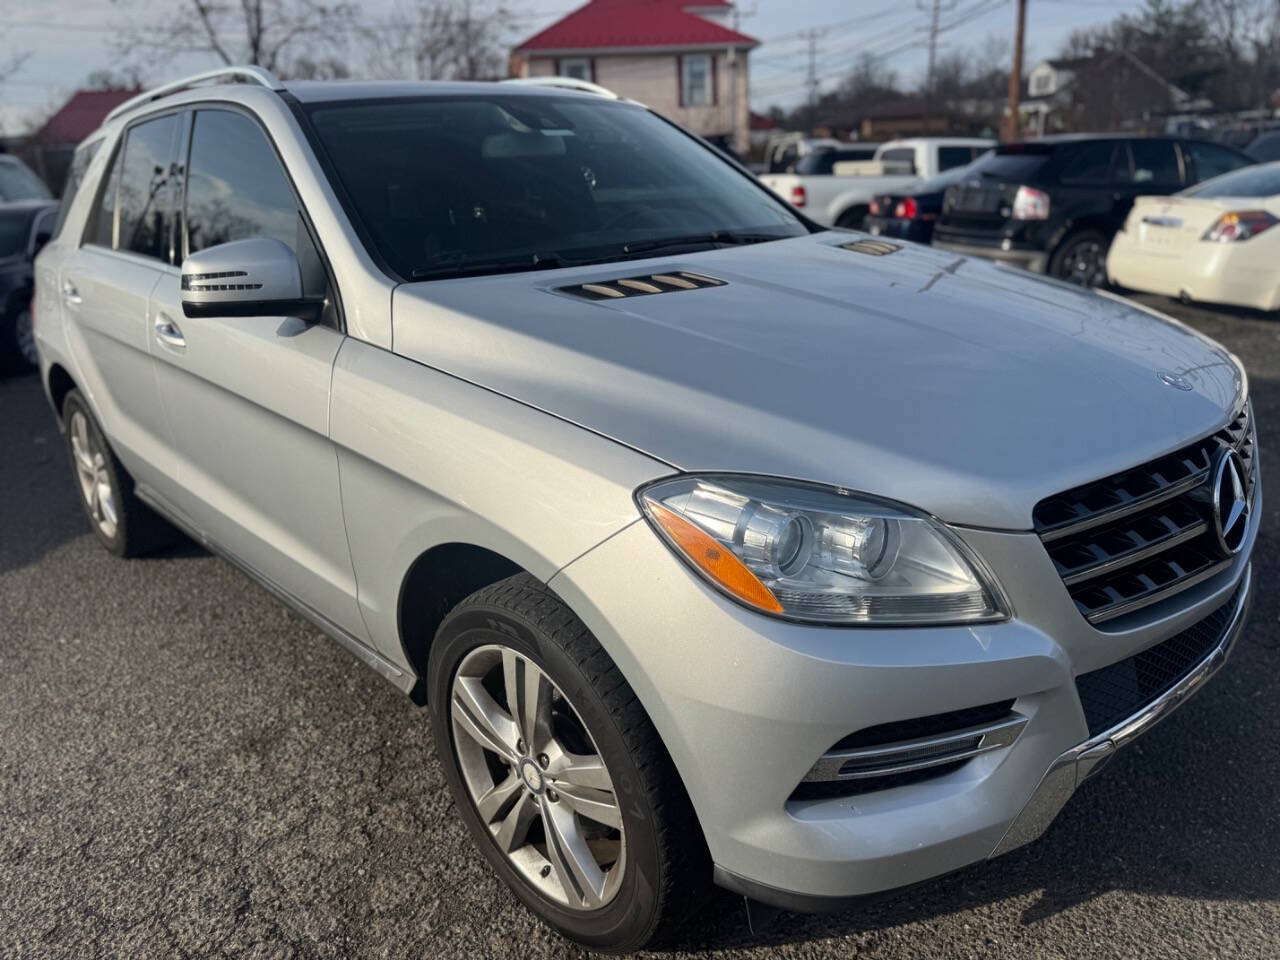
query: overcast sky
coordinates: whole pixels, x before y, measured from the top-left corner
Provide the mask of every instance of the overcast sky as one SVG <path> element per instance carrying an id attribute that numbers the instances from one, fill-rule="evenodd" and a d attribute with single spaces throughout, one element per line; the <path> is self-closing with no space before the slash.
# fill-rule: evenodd
<path id="1" fill-rule="evenodd" d="M 804 98 L 808 43 L 798 33 L 817 29 L 817 72 L 828 90 L 860 52 L 876 52 L 908 82 L 917 79 L 924 69 L 927 16 L 913 0 L 742 0 L 740 30 L 764 41 L 752 56 L 752 106 L 763 109 L 773 102 L 791 106 Z M 0 87 L 0 122 L 5 133 L 19 132 L 28 117 L 65 99 L 93 69 L 113 67 L 111 41 L 121 22 L 145 18 L 148 10 L 171 12 L 184 6 L 187 0 L 0 0 L 0 57 L 29 53 L 21 69 Z M 1072 29 L 1109 20 L 1118 12 L 1140 8 L 1143 0 L 1029 0 L 1027 44 L 1029 62 L 1053 54 Z M 977 49 L 989 34 L 1013 37 L 1014 0 L 943 0 L 941 49 Z M 527 36 L 578 6 L 570 0 L 505 0 L 520 16 L 515 40 Z M 151 66 L 147 79 L 152 82 L 215 65 L 211 60 L 186 56 L 179 61 Z M 367 0 L 360 8 L 370 17 L 388 16 L 398 0 Z"/>

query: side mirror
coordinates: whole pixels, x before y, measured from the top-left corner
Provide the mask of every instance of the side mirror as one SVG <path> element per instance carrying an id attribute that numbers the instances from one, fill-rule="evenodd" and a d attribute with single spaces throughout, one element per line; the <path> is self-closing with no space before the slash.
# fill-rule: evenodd
<path id="1" fill-rule="evenodd" d="M 210 247 L 186 258 L 181 268 L 181 299 L 184 316 L 193 318 L 271 316 L 286 316 L 311 321 L 318 319 L 324 298 L 304 296 L 300 264 L 293 250 L 281 241 L 268 237 L 255 237 Z"/>

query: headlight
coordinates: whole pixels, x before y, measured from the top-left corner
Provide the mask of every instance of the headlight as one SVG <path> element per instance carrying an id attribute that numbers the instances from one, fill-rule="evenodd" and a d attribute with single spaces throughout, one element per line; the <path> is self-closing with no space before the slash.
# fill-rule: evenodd
<path id="1" fill-rule="evenodd" d="M 727 595 L 762 612 L 797 620 L 837 624 L 907 625 L 990 621 L 1009 615 L 996 587 L 961 543 L 940 523 L 904 508 L 830 488 L 789 481 L 730 475 L 689 475 L 654 483 L 638 490 L 637 499 L 650 522 L 679 556 Z"/>

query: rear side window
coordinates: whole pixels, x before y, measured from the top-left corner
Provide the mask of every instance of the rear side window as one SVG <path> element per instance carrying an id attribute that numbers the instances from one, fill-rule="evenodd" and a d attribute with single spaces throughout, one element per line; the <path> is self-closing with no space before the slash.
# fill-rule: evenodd
<path id="1" fill-rule="evenodd" d="M 974 159 L 974 147 L 945 146 L 939 148 L 939 171 L 945 171 L 967 165 Z"/>
<path id="2" fill-rule="evenodd" d="M 1110 182 L 1112 178 L 1113 159 L 1117 151 L 1117 144 L 1111 141 L 1097 141 L 1069 149 L 1063 159 L 1061 181 L 1070 184 L 1089 184 Z"/>
<path id="3" fill-rule="evenodd" d="M 1129 142 L 1132 164 L 1128 179 L 1135 184 L 1149 184 L 1173 188 L 1181 185 L 1181 175 L 1175 150 L 1171 141 L 1139 139 Z M 1125 168 L 1121 163 L 1119 167 L 1120 179 L 1124 179 Z"/>
<path id="4" fill-rule="evenodd" d="M 196 113 L 191 139 L 185 209 L 187 256 L 209 247 L 241 239 L 264 236 L 278 239 L 296 252 L 303 271 L 305 293 L 322 296 L 327 286 L 327 275 L 300 212 L 295 195 L 272 145 L 256 122 L 242 113 L 224 110 L 201 110 Z"/>
<path id="5" fill-rule="evenodd" d="M 83 181 L 89 165 L 101 146 L 103 141 L 99 139 L 82 145 L 76 149 L 72 159 L 58 208 L 56 220 L 53 230 L 55 236 L 60 234 L 67 217 L 71 205 Z"/>
<path id="6" fill-rule="evenodd" d="M 1191 161 L 1192 169 L 1189 173 L 1189 178 L 1197 182 L 1210 179 L 1248 165 L 1249 159 L 1233 151 L 1212 143 L 1193 141 L 1183 145 Z"/>
<path id="7" fill-rule="evenodd" d="M 805 175 L 828 175 L 833 173 L 835 164 L 850 161 L 863 161 L 871 159 L 874 155 L 874 148 L 850 149 L 831 149 L 819 151 L 803 158 L 795 165 L 795 173 Z"/>
<path id="8" fill-rule="evenodd" d="M 900 165 L 911 173 L 915 174 L 915 151 L 911 148 L 894 148 L 880 152 L 879 159 L 885 162 Z"/>
<path id="9" fill-rule="evenodd" d="M 121 148 L 116 154 L 92 225 L 86 238 L 88 242 L 169 262 L 172 219 L 174 172 L 173 158 L 176 138 L 181 125 L 180 115 L 174 114 L 142 122 L 129 128 Z"/>

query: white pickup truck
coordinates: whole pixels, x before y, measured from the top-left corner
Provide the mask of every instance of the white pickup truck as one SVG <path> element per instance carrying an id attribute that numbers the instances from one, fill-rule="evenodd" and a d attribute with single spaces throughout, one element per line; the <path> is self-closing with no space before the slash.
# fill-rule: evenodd
<path id="1" fill-rule="evenodd" d="M 952 168 L 968 164 L 995 145 L 994 140 L 974 138 L 911 138 L 886 142 L 878 148 L 873 161 L 837 163 L 831 175 L 765 174 L 759 179 L 774 192 L 817 222 L 829 226 L 860 228 L 867 214 L 873 196 L 894 192 Z"/>

